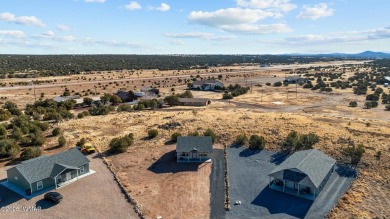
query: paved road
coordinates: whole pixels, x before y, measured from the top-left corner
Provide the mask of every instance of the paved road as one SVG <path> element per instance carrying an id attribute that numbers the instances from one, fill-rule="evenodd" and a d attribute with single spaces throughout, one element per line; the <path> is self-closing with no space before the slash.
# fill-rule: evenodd
<path id="1" fill-rule="evenodd" d="M 223 219 L 225 216 L 224 202 L 225 192 L 224 174 L 225 170 L 225 163 L 223 149 L 214 149 L 212 163 L 212 171 L 210 177 L 210 181 L 211 205 L 211 209 L 210 218 L 213 219 Z"/>

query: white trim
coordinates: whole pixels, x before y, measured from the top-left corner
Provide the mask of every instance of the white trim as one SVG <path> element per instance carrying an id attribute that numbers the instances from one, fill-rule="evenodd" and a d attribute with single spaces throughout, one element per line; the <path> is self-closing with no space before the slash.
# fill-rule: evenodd
<path id="1" fill-rule="evenodd" d="M 42 181 L 38 181 L 37 184 L 37 190 L 39 190 L 43 189 L 43 182 Z"/>

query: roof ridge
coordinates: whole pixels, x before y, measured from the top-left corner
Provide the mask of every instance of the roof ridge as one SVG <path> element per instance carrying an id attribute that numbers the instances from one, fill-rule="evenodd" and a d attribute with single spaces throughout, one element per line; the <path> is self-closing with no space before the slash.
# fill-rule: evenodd
<path id="1" fill-rule="evenodd" d="M 297 166 L 297 168 L 300 167 L 303 162 L 316 150 L 313 149 L 308 149 L 312 151 L 306 156 L 305 157 L 305 158 L 301 160 Z M 300 168 L 298 169 L 303 172 Z M 306 172 L 305 174 L 307 175 Z"/>

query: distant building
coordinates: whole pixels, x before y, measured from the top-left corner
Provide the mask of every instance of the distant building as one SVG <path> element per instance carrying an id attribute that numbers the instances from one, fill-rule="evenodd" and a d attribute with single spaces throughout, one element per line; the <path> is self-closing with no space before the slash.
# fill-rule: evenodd
<path id="1" fill-rule="evenodd" d="M 139 90 L 149 96 L 154 96 L 159 95 L 160 92 L 159 89 L 150 87 L 144 87 Z"/>
<path id="2" fill-rule="evenodd" d="M 64 152 L 49 156 L 43 156 L 24 161 L 20 164 L 7 170 L 7 182 L 27 195 L 29 195 L 48 189 L 55 189 L 69 183 L 72 179 L 76 179 L 85 174 L 90 173 L 89 164 L 89 160 L 78 150 L 75 148 Z"/>
<path id="3" fill-rule="evenodd" d="M 180 105 L 187 106 L 206 106 L 210 104 L 211 103 L 210 99 L 206 98 L 178 98 Z"/>
<path id="4" fill-rule="evenodd" d="M 135 98 L 136 97 L 132 95 L 129 91 L 119 90 L 114 94 L 116 95 L 121 99 L 123 103 L 128 102 L 130 102 L 134 100 Z"/>
<path id="5" fill-rule="evenodd" d="M 301 83 L 305 83 L 308 81 L 306 80 L 308 79 L 297 76 L 290 76 L 286 77 L 284 81 L 290 83 L 294 84 L 296 83 L 300 84 Z"/>
<path id="6" fill-rule="evenodd" d="M 332 158 L 320 151 L 315 149 L 305 150 L 296 152 L 288 158 L 281 164 L 269 173 L 270 180 L 269 187 L 276 190 L 313 200 L 317 197 L 334 171 L 336 161 Z"/>
<path id="7" fill-rule="evenodd" d="M 212 138 L 209 136 L 182 136 L 177 138 L 176 152 L 177 154 L 177 162 L 202 162 L 210 160 L 213 151 Z"/>
<path id="8" fill-rule="evenodd" d="M 72 96 L 58 96 L 53 98 L 54 101 L 58 103 L 59 103 L 69 100 L 74 100 L 80 98 L 80 96 L 78 95 L 74 95 Z"/>
<path id="9" fill-rule="evenodd" d="M 224 85 L 220 80 L 212 79 L 211 80 L 197 81 L 193 81 L 192 86 L 193 89 L 195 89 L 207 91 L 211 91 L 215 90 L 215 87 L 219 87 L 222 88 L 224 87 Z"/>
<path id="10" fill-rule="evenodd" d="M 260 67 L 270 67 L 270 65 L 268 64 L 260 64 Z"/>

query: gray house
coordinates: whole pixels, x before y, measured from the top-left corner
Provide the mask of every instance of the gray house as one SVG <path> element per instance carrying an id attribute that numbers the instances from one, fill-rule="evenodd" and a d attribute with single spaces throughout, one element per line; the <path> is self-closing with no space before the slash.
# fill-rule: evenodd
<path id="1" fill-rule="evenodd" d="M 288 158 L 281 164 L 269 173 L 270 180 L 269 185 L 270 188 L 306 198 L 314 200 L 318 194 L 319 194 L 334 171 L 336 161 L 319 150 L 313 149 L 296 152 Z"/>
<path id="2" fill-rule="evenodd" d="M 291 83 L 294 84 L 306 83 L 308 80 L 308 79 L 297 76 L 289 76 L 285 78 L 285 82 Z"/>
<path id="3" fill-rule="evenodd" d="M 26 192 L 26 195 L 30 195 L 45 189 L 53 188 L 57 188 L 70 182 L 70 180 L 75 179 L 82 175 L 89 173 L 89 160 L 78 150 L 75 148 L 64 152 L 49 156 L 43 156 L 25 161 L 18 165 L 7 170 L 7 179 L 9 183 L 21 190 Z"/>
<path id="4" fill-rule="evenodd" d="M 210 136 L 183 136 L 177 138 L 176 152 L 177 154 L 177 162 L 201 162 L 205 161 L 210 160 L 211 153 L 213 152 L 212 139 Z"/>
<path id="5" fill-rule="evenodd" d="M 209 79 L 211 80 L 197 81 L 193 81 L 192 86 L 193 89 L 195 89 L 207 91 L 214 91 L 216 87 L 223 88 L 224 86 L 224 84 L 219 80 L 213 79 Z"/>

